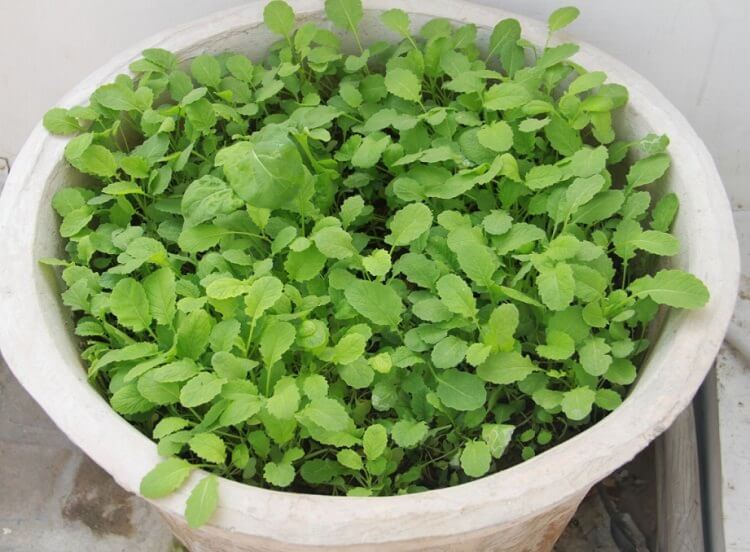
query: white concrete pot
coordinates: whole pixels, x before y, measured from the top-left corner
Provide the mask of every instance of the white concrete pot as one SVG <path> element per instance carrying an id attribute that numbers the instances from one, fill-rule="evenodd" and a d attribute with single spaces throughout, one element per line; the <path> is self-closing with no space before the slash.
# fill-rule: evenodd
<path id="1" fill-rule="evenodd" d="M 221 479 L 219 509 L 210 524 L 197 531 L 188 528 L 182 515 L 189 490 L 204 474 L 195 472 L 187 486 L 167 498 L 153 501 L 179 538 L 193 551 L 386 550 L 471 550 L 524 551 L 550 550 L 587 491 L 598 481 L 626 462 L 669 426 L 690 401 L 705 376 L 720 345 L 734 306 L 739 270 L 738 249 L 729 202 L 709 152 L 682 115 L 646 80 L 619 62 L 584 43 L 574 59 L 585 67 L 607 71 L 611 82 L 620 82 L 630 89 L 630 101 L 619 122 L 621 133 L 635 137 L 651 132 L 669 134 L 674 165 L 663 185 L 680 196 L 681 206 L 675 230 L 684 249 L 672 263 L 700 277 L 712 292 L 708 307 L 697 311 L 669 310 L 634 389 L 619 409 L 590 429 L 529 461 L 471 483 L 409 496 L 374 498 L 326 497 L 265 490 Z M 65 139 L 51 136 L 38 124 L 19 155 L 0 200 L 0 233 L 4 242 L 0 258 L 0 344 L 6 360 L 20 382 L 70 438 L 129 491 L 137 492 L 141 478 L 159 461 L 155 445 L 115 413 L 88 384 L 68 312 L 62 307 L 55 278 L 37 262 L 39 258 L 61 255 L 62 245 L 50 200 L 57 188 L 74 183 L 75 175 L 62 159 Z M 85 103 L 93 90 L 127 68 L 145 47 L 167 47 L 185 60 L 204 52 L 241 51 L 259 60 L 274 37 L 261 25 L 263 3 L 253 3 L 165 32 L 120 55 L 73 89 L 61 103 L 66 106 Z M 486 44 L 492 24 L 511 15 L 521 21 L 525 38 L 543 44 L 547 31 L 541 23 L 498 10 L 453 0 L 365 0 L 366 12 L 361 28 L 364 41 L 392 38 L 377 18 L 381 11 L 397 6 L 411 13 L 417 27 L 433 16 L 478 24 L 480 41 Z M 321 20 L 323 0 L 301 0 L 293 3 L 299 18 Z"/>

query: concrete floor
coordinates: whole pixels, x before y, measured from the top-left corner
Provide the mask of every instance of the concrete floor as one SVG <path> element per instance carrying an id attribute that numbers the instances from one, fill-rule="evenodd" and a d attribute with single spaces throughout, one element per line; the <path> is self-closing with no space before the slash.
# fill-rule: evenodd
<path id="1" fill-rule="evenodd" d="M 0 360 L 0 552 L 132 552 L 166 552 L 174 547 L 171 534 L 151 506 L 141 499 L 126 492 L 70 442 L 20 386 L 4 364 Z"/>
<path id="2" fill-rule="evenodd" d="M 71 443 L 21 387 L 0 357 L 0 552 L 169 552 L 181 549 L 153 508 L 143 500 L 121 489 L 111 478 Z M 593 492 L 584 502 L 556 548 L 556 552 L 618 552 L 610 530 L 610 519 L 598 493 Z"/>

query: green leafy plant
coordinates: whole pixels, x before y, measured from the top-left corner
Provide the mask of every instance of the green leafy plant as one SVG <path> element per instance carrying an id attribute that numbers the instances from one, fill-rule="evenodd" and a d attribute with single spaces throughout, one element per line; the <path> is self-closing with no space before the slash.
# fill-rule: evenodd
<path id="1" fill-rule="evenodd" d="M 142 480 L 141 494 L 156 499 L 181 487 L 197 466 L 215 473 L 200 481 L 187 502 L 186 518 L 193 527 L 208 521 L 218 502 L 216 475 L 263 487 L 352 496 L 404 494 L 458 484 L 525 460 L 583 430 L 621 403 L 648 343 L 645 330 L 661 305 L 697 309 L 708 301 L 708 290 L 695 276 L 676 270 L 651 271 L 657 257 L 678 254 L 680 244 L 669 232 L 679 205 L 671 192 L 655 201 L 650 187 L 668 171 L 667 137 L 651 135 L 636 141 L 617 141 L 611 115 L 628 101 L 627 89 L 571 61 L 579 47 L 568 43 L 538 48 L 523 39 L 518 21 L 506 19 L 494 27 L 487 52 L 476 45 L 477 27 L 436 19 L 415 30 L 403 10 L 391 9 L 380 16 L 397 41 L 363 44 L 358 31 L 363 12 L 358 0 L 326 0 L 326 13 L 336 32 L 310 21 L 298 25 L 288 4 L 275 0 L 264 8 L 266 26 L 281 37 L 262 62 L 238 54 L 202 55 L 182 63 L 170 52 L 151 48 L 130 66 L 133 72 L 95 90 L 87 107 L 53 108 L 43 119 L 51 133 L 75 135 L 64 149 L 68 163 L 91 178 L 87 185 L 62 188 L 53 198 L 68 258 L 45 262 L 63 266 L 64 303 L 74 311 L 90 380 L 120 414 L 155 441 L 164 460 Z M 574 21 L 579 11 L 566 7 L 549 17 L 550 34 Z M 354 37 L 355 53 L 342 52 L 339 30 Z"/>

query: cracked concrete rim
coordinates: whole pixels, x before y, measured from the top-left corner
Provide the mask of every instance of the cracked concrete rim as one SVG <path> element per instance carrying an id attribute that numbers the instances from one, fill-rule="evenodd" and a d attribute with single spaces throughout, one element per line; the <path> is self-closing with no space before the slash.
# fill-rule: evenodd
<path id="1" fill-rule="evenodd" d="M 574 59 L 583 66 L 606 71 L 612 81 L 627 85 L 631 100 L 620 125 L 640 135 L 652 130 L 670 135 L 674 163 L 667 185 L 681 197 L 681 212 L 675 229 L 685 248 L 674 264 L 694 273 L 708 285 L 713 297 L 704 311 L 668 313 L 636 387 L 620 408 L 594 427 L 530 461 L 472 483 L 410 496 L 375 498 L 322 497 L 258 489 L 227 480 L 220 481 L 221 505 L 209 529 L 249 534 L 290 543 L 331 546 L 359 543 L 379 544 L 402 540 L 457 535 L 489 528 L 507 529 L 579 498 L 592 485 L 631 458 L 664 430 L 689 402 L 710 367 L 731 316 L 739 273 L 738 249 L 728 200 L 708 151 L 684 118 L 653 86 L 629 68 L 585 43 Z M 7 315 L 0 324 L 0 345 L 13 373 L 69 437 L 128 490 L 137 492 L 139 480 L 158 460 L 155 445 L 124 421 L 89 387 L 52 278 L 37 267 L 39 257 L 54 255 L 60 247 L 48 199 L 66 175 L 62 157 L 65 140 L 48 136 L 39 124 L 18 156 L 0 202 L 0 228 L 9 244 L 0 254 L 0 304 Z M 81 104 L 98 85 L 125 71 L 144 47 L 170 48 L 186 59 L 202 52 L 232 49 L 258 54 L 271 40 L 269 33 L 257 27 L 262 18 L 262 3 L 256 2 L 165 32 L 112 60 L 66 96 L 62 105 Z M 545 40 L 544 24 L 499 10 L 452 0 L 434 0 L 428 4 L 414 0 L 373 0 L 366 3 L 365 40 L 376 38 L 383 34 L 373 21 L 375 12 L 399 6 L 419 20 L 429 15 L 478 24 L 481 40 L 487 40 L 487 23 L 511 16 L 520 20 L 527 38 L 538 44 Z M 154 504 L 179 520 L 191 485 Z M 299 17 L 319 18 L 323 1 L 303 0 L 293 4 Z M 193 484 L 203 474 L 194 473 Z"/>

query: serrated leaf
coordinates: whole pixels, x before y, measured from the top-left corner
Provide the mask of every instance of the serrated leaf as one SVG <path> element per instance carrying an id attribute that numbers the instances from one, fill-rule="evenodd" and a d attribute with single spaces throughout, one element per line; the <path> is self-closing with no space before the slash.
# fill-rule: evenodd
<path id="1" fill-rule="evenodd" d="M 345 289 L 344 293 L 347 301 L 358 313 L 376 324 L 394 327 L 400 323 L 404 307 L 400 298 L 393 288 L 381 283 L 359 280 L 355 280 Z"/>
<path id="2" fill-rule="evenodd" d="M 159 464 L 144 476 L 140 484 L 140 494 L 146 498 L 155 499 L 164 497 L 176 490 L 184 483 L 194 468 L 191 464 L 184 460 L 177 458 L 169 458 Z"/>
<path id="3" fill-rule="evenodd" d="M 709 292 L 705 285 L 697 278 L 691 274 L 678 270 L 662 270 L 653 276 L 646 276 L 633 281 L 629 287 L 630 292 L 639 297 L 647 296 L 657 303 L 679 308 L 694 309 L 703 307 L 709 301 Z"/>
<path id="4" fill-rule="evenodd" d="M 388 70 L 385 77 L 385 85 L 388 92 L 402 99 L 415 102 L 421 102 L 421 83 L 415 74 L 411 70 L 400 68 L 394 68 Z"/>
<path id="5" fill-rule="evenodd" d="M 392 439 L 397 445 L 403 448 L 413 448 L 419 444 L 427 435 L 428 431 L 428 427 L 426 423 L 422 421 L 400 420 L 394 424 L 392 431 Z"/>
<path id="6" fill-rule="evenodd" d="M 193 452 L 201 458 L 209 462 L 216 464 L 224 464 L 226 457 L 226 450 L 225 445 L 221 438 L 212 433 L 197 433 L 188 441 L 188 445 Z"/>
<path id="7" fill-rule="evenodd" d="M 392 246 L 402 246 L 407 245 L 414 241 L 431 227 L 433 218 L 432 213 L 426 205 L 419 203 L 412 203 L 396 212 L 391 221 L 390 226 L 390 232 L 385 241 Z"/>

